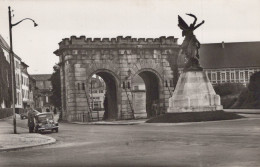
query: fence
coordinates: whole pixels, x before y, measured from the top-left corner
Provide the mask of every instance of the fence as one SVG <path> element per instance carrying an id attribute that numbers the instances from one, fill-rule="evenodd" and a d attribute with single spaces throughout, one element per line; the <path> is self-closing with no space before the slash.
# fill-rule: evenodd
<path id="1" fill-rule="evenodd" d="M 1 108 L 0 111 L 0 119 L 6 118 L 12 116 L 13 115 L 13 111 L 12 108 Z"/>
<path id="2" fill-rule="evenodd" d="M 71 121 L 83 122 L 87 122 L 100 121 L 103 119 L 103 112 L 101 111 L 92 111 L 92 113 L 76 113 L 71 115 Z"/>

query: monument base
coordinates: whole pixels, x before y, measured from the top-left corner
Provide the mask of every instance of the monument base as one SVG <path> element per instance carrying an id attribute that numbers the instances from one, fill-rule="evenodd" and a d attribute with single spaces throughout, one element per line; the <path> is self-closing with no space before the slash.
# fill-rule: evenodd
<path id="1" fill-rule="evenodd" d="M 224 108 L 223 107 L 220 103 L 220 96 L 216 94 L 213 88 L 213 87 L 204 71 L 186 71 L 181 74 L 178 81 L 177 85 L 172 97 L 169 100 L 169 107 L 167 111 L 168 113 L 185 112 L 192 112 L 213 111 L 221 110 Z"/>

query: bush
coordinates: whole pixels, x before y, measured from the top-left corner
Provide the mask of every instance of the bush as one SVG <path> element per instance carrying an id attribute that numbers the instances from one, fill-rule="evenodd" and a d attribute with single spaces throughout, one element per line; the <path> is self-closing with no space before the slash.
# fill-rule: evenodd
<path id="1" fill-rule="evenodd" d="M 231 95 L 239 94 L 241 91 L 242 90 L 246 87 L 239 83 L 222 83 L 224 84 L 219 84 L 214 86 L 214 89 L 216 93 L 222 97 L 224 96 Z"/>
<path id="2" fill-rule="evenodd" d="M 237 100 L 239 95 L 242 91 L 246 89 L 242 84 L 238 83 L 226 83 L 222 84 L 219 84 L 214 86 L 214 91 L 215 89 L 216 94 L 220 95 L 221 99 L 221 104 L 224 106 L 222 107 L 227 109 L 232 107 Z"/>
<path id="3" fill-rule="evenodd" d="M 236 102 L 232 107 L 233 108 L 240 108 L 255 109 L 259 109 L 260 107 L 260 72 L 255 72 L 250 78 L 250 82 L 247 88 L 241 92 L 239 96 L 237 101 Z"/>

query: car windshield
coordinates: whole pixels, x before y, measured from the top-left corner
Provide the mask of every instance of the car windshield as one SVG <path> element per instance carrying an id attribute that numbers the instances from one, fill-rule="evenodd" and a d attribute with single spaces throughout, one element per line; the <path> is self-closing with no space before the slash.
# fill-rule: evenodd
<path id="1" fill-rule="evenodd" d="M 53 116 L 48 114 L 44 115 L 38 115 L 38 120 L 39 122 L 43 122 L 47 120 L 52 120 L 53 118 Z"/>

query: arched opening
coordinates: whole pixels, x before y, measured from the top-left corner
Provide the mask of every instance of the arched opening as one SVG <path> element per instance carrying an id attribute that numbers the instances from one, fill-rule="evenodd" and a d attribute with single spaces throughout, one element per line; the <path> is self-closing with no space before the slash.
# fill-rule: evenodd
<path id="1" fill-rule="evenodd" d="M 158 76 L 153 72 L 149 71 L 142 71 L 135 76 L 132 81 L 132 86 L 133 98 L 134 102 L 132 103 L 140 103 L 144 102 L 145 104 L 146 105 L 139 104 L 135 111 L 135 116 L 142 115 L 141 117 L 144 117 L 143 112 L 142 106 L 146 112 L 146 117 L 151 117 L 155 116 L 160 113 L 160 105 L 159 90 L 160 92 L 159 80 Z M 141 78 L 143 82 L 140 82 L 140 78 Z"/>
<path id="2" fill-rule="evenodd" d="M 93 74 L 89 80 L 88 84 L 90 101 L 89 101 L 92 111 L 92 119 L 97 120 L 112 120 L 117 119 L 118 108 L 117 101 L 118 103 L 117 92 L 117 84 L 116 79 L 113 75 L 108 72 L 101 71 Z"/>

